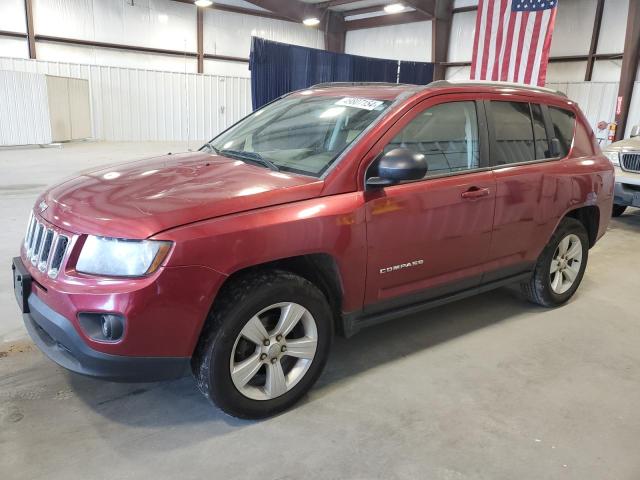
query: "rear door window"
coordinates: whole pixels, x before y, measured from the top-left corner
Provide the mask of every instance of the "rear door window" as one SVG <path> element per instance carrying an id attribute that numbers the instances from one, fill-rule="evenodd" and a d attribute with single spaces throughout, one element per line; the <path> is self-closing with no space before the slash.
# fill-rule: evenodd
<path id="1" fill-rule="evenodd" d="M 549 149 L 549 143 L 545 126 L 544 117 L 541 106 L 538 104 L 530 104 L 531 108 L 533 130 L 534 134 L 535 150 L 536 159 L 542 159 L 551 158 L 552 156 Z"/>
<path id="2" fill-rule="evenodd" d="M 558 139 L 554 143 L 560 151 L 556 152 L 554 156 L 564 157 L 567 156 L 571 148 L 573 140 L 575 125 L 575 117 L 574 113 L 568 110 L 550 106 L 549 111 L 550 117 L 554 132 L 553 133 L 555 139 Z"/>
<path id="3" fill-rule="evenodd" d="M 492 155 L 495 164 L 500 165 L 532 161 L 536 159 L 536 152 L 533 127 L 529 103 L 498 101 L 491 101 L 491 114 L 493 122 L 495 139 Z"/>

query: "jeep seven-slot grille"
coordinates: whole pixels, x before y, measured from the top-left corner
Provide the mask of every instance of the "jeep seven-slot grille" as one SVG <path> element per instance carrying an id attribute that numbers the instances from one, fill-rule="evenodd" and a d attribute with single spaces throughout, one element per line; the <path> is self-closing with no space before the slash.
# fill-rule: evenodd
<path id="1" fill-rule="evenodd" d="M 622 157 L 622 168 L 628 171 L 640 173 L 640 153 L 623 153 L 621 157 Z"/>
<path id="2" fill-rule="evenodd" d="M 69 242 L 69 238 L 53 229 L 46 226 L 36 218 L 35 214 L 32 211 L 29 221 L 24 243 L 26 252 L 27 259 L 42 272 L 47 272 L 49 277 L 54 278 L 57 276 L 66 252 Z"/>

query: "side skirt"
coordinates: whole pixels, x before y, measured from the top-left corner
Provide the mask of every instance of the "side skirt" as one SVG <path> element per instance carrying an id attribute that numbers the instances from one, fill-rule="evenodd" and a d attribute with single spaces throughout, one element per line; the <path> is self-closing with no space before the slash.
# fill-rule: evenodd
<path id="1" fill-rule="evenodd" d="M 416 303 L 410 303 L 404 306 L 399 307 L 374 313 L 366 313 L 362 311 L 352 312 L 343 314 L 342 318 L 344 335 L 348 338 L 352 336 L 362 329 L 388 321 L 406 316 L 453 302 L 511 284 L 528 280 L 531 276 L 531 272 L 525 272 L 496 281 L 488 283 L 452 294 Z"/>

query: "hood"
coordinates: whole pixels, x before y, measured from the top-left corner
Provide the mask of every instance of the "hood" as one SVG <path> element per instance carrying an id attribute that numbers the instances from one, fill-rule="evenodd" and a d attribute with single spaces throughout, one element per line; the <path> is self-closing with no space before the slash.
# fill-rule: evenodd
<path id="1" fill-rule="evenodd" d="M 634 137 L 626 139 L 610 144 L 602 149 L 604 151 L 625 152 L 632 151 L 640 151 L 640 137 Z"/>
<path id="2" fill-rule="evenodd" d="M 316 197 L 321 191 L 323 182 L 314 178 L 282 172 L 203 152 L 193 152 L 184 154 L 163 156 L 85 172 L 50 189 L 36 201 L 37 206 L 43 199 L 48 206 L 41 214 L 46 220 L 70 232 L 127 238 L 145 238 L 163 230 L 197 221 L 268 206 Z"/>

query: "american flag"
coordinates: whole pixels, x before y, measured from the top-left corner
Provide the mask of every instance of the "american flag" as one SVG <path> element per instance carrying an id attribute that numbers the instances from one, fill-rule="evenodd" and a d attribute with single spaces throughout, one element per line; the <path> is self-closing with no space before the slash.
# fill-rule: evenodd
<path id="1" fill-rule="evenodd" d="M 544 86 L 551 41 L 554 26 L 558 0 L 479 0 L 471 70 L 471 79 L 480 80 L 499 80 Z"/>

